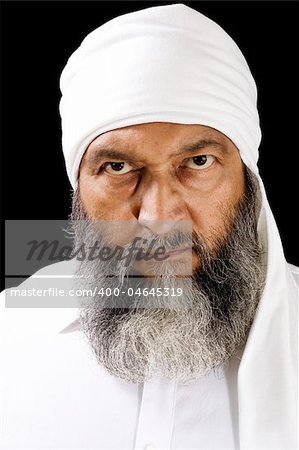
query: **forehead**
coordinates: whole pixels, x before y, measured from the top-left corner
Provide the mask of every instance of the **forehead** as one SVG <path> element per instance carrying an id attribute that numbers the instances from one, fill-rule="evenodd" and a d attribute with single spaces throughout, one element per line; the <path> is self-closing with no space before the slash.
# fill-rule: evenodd
<path id="1" fill-rule="evenodd" d="M 197 139 L 216 140 L 221 144 L 225 144 L 232 143 L 223 133 L 210 127 L 194 124 L 183 124 L 160 122 L 156 122 L 152 123 L 142 124 L 120 128 L 106 132 L 94 139 L 88 148 L 92 150 L 108 144 L 117 144 L 121 143 L 127 146 L 132 146 L 145 147 L 164 144 L 166 143 L 170 145 L 179 145 L 195 138 Z"/>

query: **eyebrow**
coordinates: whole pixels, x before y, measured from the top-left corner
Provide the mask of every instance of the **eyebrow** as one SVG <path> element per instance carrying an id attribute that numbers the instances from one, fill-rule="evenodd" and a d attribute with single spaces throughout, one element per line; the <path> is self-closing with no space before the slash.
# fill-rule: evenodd
<path id="1" fill-rule="evenodd" d="M 213 139 L 200 139 L 200 140 L 187 144 L 184 146 L 182 148 L 179 152 L 174 154 L 175 155 L 179 155 L 186 152 L 195 152 L 199 150 L 199 149 L 203 149 L 209 147 L 217 147 L 221 150 L 225 151 L 226 147 L 218 141 Z"/>
<path id="2" fill-rule="evenodd" d="M 94 149 L 91 154 L 89 158 L 89 162 L 93 164 L 97 164 L 100 160 L 105 159 L 115 160 L 132 162 L 138 160 L 136 153 L 133 151 L 124 151 L 118 150 L 121 146 L 121 144 L 98 144 Z M 212 139 L 200 139 L 200 140 L 187 144 L 183 145 L 180 150 L 169 155 L 170 157 L 179 156 L 185 153 L 194 153 L 206 148 L 211 147 L 217 148 L 221 151 L 226 152 L 226 147 L 222 144 L 216 140 Z"/>

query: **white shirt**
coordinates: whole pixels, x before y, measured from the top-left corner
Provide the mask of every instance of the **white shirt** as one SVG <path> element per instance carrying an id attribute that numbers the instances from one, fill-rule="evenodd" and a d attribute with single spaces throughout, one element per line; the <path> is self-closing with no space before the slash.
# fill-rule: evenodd
<path id="1" fill-rule="evenodd" d="M 61 330 L 62 321 L 76 314 L 76 310 L 58 309 L 23 309 L 5 308 L 5 321 L 2 325 L 3 336 L 1 385 L 3 389 L 1 448 L 40 449 L 45 447 L 53 449 L 79 448 L 84 449 L 192 449 L 238 449 L 236 378 L 239 360 L 236 356 L 226 369 L 185 385 L 160 379 L 154 379 L 141 385 L 131 384 L 110 375 L 98 364 L 87 341 L 76 321 Z"/>

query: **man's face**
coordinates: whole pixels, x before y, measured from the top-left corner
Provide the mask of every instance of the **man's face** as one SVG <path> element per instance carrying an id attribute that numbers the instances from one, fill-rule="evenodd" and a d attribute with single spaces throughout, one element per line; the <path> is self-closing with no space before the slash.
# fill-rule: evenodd
<path id="1" fill-rule="evenodd" d="M 190 236 L 179 229 L 183 222 L 192 223 L 192 272 L 184 285 L 183 295 L 174 299 L 166 296 L 166 302 L 145 297 L 145 304 L 136 292 L 133 296 L 123 295 L 124 307 L 116 307 L 111 295 L 101 294 L 97 290 L 123 290 L 123 281 L 130 280 L 131 268 L 125 267 L 124 261 L 81 260 L 77 276 L 95 295 L 80 314 L 81 325 L 100 363 L 112 374 L 132 382 L 142 382 L 157 373 L 166 378 L 185 381 L 202 375 L 225 364 L 244 343 L 253 320 L 264 278 L 261 262 L 262 249 L 257 236 L 257 196 L 254 176 L 244 167 L 236 147 L 220 132 L 204 126 L 154 123 L 133 126 L 105 133 L 94 140 L 87 149 L 80 168 L 79 188 L 74 194 L 72 215 L 76 248 L 83 243 L 91 245 L 99 239 L 109 244 L 120 238 L 118 232 L 108 232 L 108 239 L 93 225 L 99 221 L 110 224 L 122 222 L 121 234 L 126 233 L 127 223 L 135 223 L 146 229 L 168 249 L 175 243 L 190 245 Z M 149 282 L 146 276 L 137 281 L 136 287 L 174 287 L 184 279 L 171 258 L 162 268 L 155 266 Z M 116 275 L 111 277 L 111 268 Z M 148 271 L 140 270 L 143 276 Z M 132 279 L 135 284 L 134 272 Z"/>
<path id="2" fill-rule="evenodd" d="M 225 135 L 211 128 L 199 125 L 186 125 L 167 123 L 150 123 L 131 126 L 107 132 L 97 137 L 89 146 L 81 163 L 79 176 L 80 194 L 85 211 L 90 219 L 103 220 L 124 220 L 137 221 L 141 225 L 154 227 L 164 221 L 178 222 L 184 220 L 191 221 L 194 232 L 201 235 L 211 251 L 228 233 L 224 211 L 233 212 L 244 194 L 244 167 L 237 148 Z M 192 260 L 193 270 L 199 265 L 198 257 L 193 251 Z"/>

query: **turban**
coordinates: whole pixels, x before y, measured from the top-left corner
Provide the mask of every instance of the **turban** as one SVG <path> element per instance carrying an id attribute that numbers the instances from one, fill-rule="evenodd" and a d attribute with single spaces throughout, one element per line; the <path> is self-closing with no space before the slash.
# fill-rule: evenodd
<path id="1" fill-rule="evenodd" d="M 182 4 L 174 4 L 149 8 L 120 16 L 106 23 L 87 35 L 78 49 L 71 55 L 61 75 L 60 84 L 62 95 L 60 106 L 62 121 L 62 141 L 68 175 L 72 186 L 76 186 L 80 161 L 89 144 L 100 134 L 121 127 L 152 122 L 168 122 L 186 124 L 199 124 L 215 128 L 227 136 L 237 147 L 245 164 L 255 172 L 259 145 L 261 137 L 258 114 L 256 106 L 257 98 L 256 86 L 245 59 L 237 45 L 220 26 L 200 13 Z"/>

